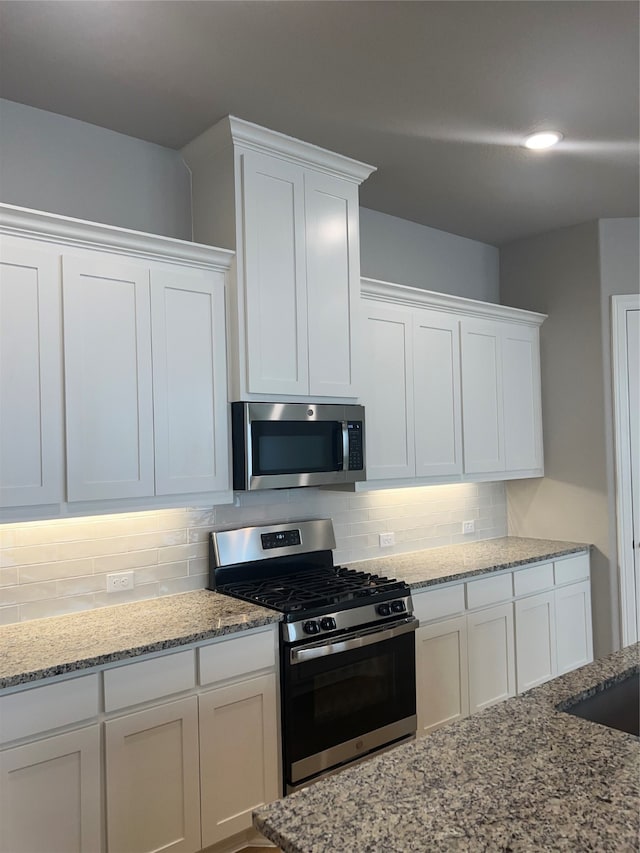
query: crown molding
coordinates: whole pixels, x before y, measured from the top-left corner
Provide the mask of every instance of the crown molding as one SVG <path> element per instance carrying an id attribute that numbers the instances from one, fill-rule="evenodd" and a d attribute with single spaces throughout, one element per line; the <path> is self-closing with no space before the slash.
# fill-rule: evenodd
<path id="1" fill-rule="evenodd" d="M 544 322 L 548 315 L 488 302 L 425 290 L 420 288 L 367 278 L 361 278 L 361 297 L 397 305 L 424 308 L 480 318 L 506 320 L 516 323 L 539 326 Z"/>
<path id="2" fill-rule="evenodd" d="M 187 241 L 73 218 L 51 213 L 0 203 L 0 234 L 33 239 L 54 241 L 71 247 L 106 251 L 149 259 L 153 259 L 225 271 L 229 269 L 234 256 L 234 252 Z"/>
<path id="3" fill-rule="evenodd" d="M 301 166 L 315 168 L 338 177 L 360 184 L 375 171 L 376 167 L 336 153 L 230 115 L 220 121 L 185 146 L 181 152 L 187 164 L 210 156 L 231 145 L 240 146 L 261 153 L 273 155 L 281 155 Z"/>

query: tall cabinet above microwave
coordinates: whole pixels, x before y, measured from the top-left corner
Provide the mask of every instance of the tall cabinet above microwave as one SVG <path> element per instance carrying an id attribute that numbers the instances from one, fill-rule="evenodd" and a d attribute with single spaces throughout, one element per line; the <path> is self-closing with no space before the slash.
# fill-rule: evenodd
<path id="1" fill-rule="evenodd" d="M 229 331 L 230 400 L 236 400 L 355 399 L 361 394 L 358 382 L 359 284 L 359 221 L 358 186 L 375 168 L 351 159 L 229 116 L 188 144 L 181 152 L 192 173 L 194 240 L 236 250 L 235 269 L 230 277 Z"/>

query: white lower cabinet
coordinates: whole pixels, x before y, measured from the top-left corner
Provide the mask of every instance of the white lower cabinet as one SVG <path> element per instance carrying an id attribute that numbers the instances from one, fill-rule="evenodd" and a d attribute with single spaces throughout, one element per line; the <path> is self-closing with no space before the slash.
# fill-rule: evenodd
<path id="1" fill-rule="evenodd" d="M 552 591 L 518 600 L 514 603 L 515 615 L 516 668 L 517 691 L 521 693 L 550 679 L 557 674 L 556 651 L 556 625 L 554 601 L 554 592 Z"/>
<path id="2" fill-rule="evenodd" d="M 515 657 L 513 605 L 508 603 L 472 613 L 467 616 L 469 658 L 469 695 L 470 709 L 472 713 L 513 696 L 516 692 L 515 673 Z"/>
<path id="3" fill-rule="evenodd" d="M 111 853 L 149 853 L 162 850 L 177 853 L 191 853 L 200 849 L 199 767 L 198 748 L 197 697 L 193 696 L 106 721 L 105 726 L 107 849 Z"/>
<path id="4" fill-rule="evenodd" d="M 100 726 L 95 724 L 80 729 L 44 738 L 0 752 L 0 853 L 98 853 L 101 849 L 101 811 Z"/>
<path id="5" fill-rule="evenodd" d="M 416 633 L 416 664 L 418 735 L 426 734 L 448 723 L 536 686 L 593 660 L 589 566 L 589 554 L 581 553 L 557 560 L 463 582 L 439 586 L 414 594 L 414 610 L 421 623 Z"/>
<path id="6" fill-rule="evenodd" d="M 555 600 L 557 643 L 557 675 L 563 674 L 593 661 L 593 649 L 591 615 L 590 581 L 588 579 L 581 582 L 560 588 L 555 591 Z"/>
<path id="7" fill-rule="evenodd" d="M 416 673 L 417 690 L 418 736 L 424 735 L 446 724 L 467 716 L 469 712 L 467 642 L 466 616 L 462 616 L 420 627 L 416 633 L 416 658 L 419 663 Z"/>
<path id="8" fill-rule="evenodd" d="M 199 695 L 201 807 L 202 817 L 202 846 L 206 847 L 252 827 L 252 810 L 278 797 L 278 729 L 276 713 L 276 675 L 269 674 L 214 689 Z"/>

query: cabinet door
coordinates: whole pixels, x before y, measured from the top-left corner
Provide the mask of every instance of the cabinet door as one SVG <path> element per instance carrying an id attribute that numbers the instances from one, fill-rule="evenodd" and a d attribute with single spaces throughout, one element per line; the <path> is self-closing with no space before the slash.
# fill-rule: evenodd
<path id="1" fill-rule="evenodd" d="M 220 273 L 175 268 L 169 271 L 151 270 L 151 285 L 155 459 L 155 494 L 170 494 L 219 491 L 230 488 L 229 477 L 227 419 L 224 276 Z"/>
<path id="2" fill-rule="evenodd" d="M 147 853 L 151 851 L 173 851 L 177 853 L 191 853 L 200 850 L 200 800 L 199 796 L 197 698 L 193 696 L 176 702 L 168 703 L 108 721 L 105 726 L 107 828 L 107 848 L 110 853 Z"/>
<path id="3" fill-rule="evenodd" d="M 414 388 L 416 476 L 421 477 L 462 474 L 462 439 L 460 401 L 459 320 L 442 313 L 420 310 L 415 313 L 413 332 L 413 366 Z"/>
<path id="4" fill-rule="evenodd" d="M 592 627 L 590 581 L 585 581 L 560 588 L 555 591 L 555 604 L 557 624 L 557 653 L 558 675 L 563 674 L 593 661 Z"/>
<path id="5" fill-rule="evenodd" d="M 266 675 L 211 690 L 199 696 L 202 817 L 202 846 L 206 847 L 251 827 L 252 823 L 252 810 L 279 797 L 278 732 L 277 728 L 275 675 Z"/>
<path id="6" fill-rule="evenodd" d="M 465 473 L 482 473 L 505 470 L 504 446 L 500 325 L 496 323 L 471 319 L 462 319 L 461 324 L 462 413 L 463 420 L 464 467 Z"/>
<path id="7" fill-rule="evenodd" d="M 354 387 L 354 358 L 357 348 L 354 338 L 360 330 L 359 305 L 359 256 L 358 185 L 320 173 L 307 171 L 304 177 L 307 262 L 308 335 L 309 355 L 309 393 L 313 396 L 333 396 L 354 397 L 358 394 Z"/>
<path id="8" fill-rule="evenodd" d="M 64 354 L 67 442 L 68 501 L 152 496 L 154 492 L 153 427 L 149 287 L 149 272 L 144 267 L 96 254 L 92 258 L 63 257 Z"/>
<path id="9" fill-rule="evenodd" d="M 307 302 L 306 293 L 304 199 L 304 182 L 302 168 L 277 158 L 252 152 L 242 154 L 243 197 L 244 261 L 245 267 L 244 300 L 247 371 L 247 388 L 250 393 L 283 394 L 308 394 Z"/>
<path id="10" fill-rule="evenodd" d="M 418 735 L 426 734 L 448 723 L 461 719 L 469 714 L 467 642 L 466 618 L 464 616 L 420 627 L 416 633 L 416 664 Z"/>
<path id="11" fill-rule="evenodd" d="M 100 726 L 93 726 L 55 736 L 0 752 L 0 853 L 98 853 L 101 849 L 101 807 Z"/>
<path id="12" fill-rule="evenodd" d="M 523 692 L 553 678 L 557 672 L 556 649 L 556 625 L 553 590 L 544 593 L 517 600 L 515 606 L 516 680 L 518 693 Z"/>
<path id="13" fill-rule="evenodd" d="M 474 712 L 515 695 L 514 629 L 512 604 L 509 603 L 471 613 L 467 616 L 469 671 L 469 694 L 470 712 Z"/>
<path id="14" fill-rule="evenodd" d="M 502 361 L 504 416 L 505 463 L 506 471 L 536 470 L 541 474 L 543 466 L 539 344 L 539 329 L 517 324 L 504 324 L 502 331 Z"/>
<path id="15" fill-rule="evenodd" d="M 367 462 L 367 480 L 415 477 L 415 465 L 412 348 L 412 317 L 411 312 L 365 301 L 366 323 L 366 365 L 364 402 L 367 410 L 366 456 Z"/>
<path id="16" fill-rule="evenodd" d="M 56 503 L 62 501 L 62 475 L 63 455 L 62 432 L 61 330 L 60 311 L 59 256 L 27 246 L 18 248 L 2 242 L 0 246 L 0 506 L 6 507 Z"/>

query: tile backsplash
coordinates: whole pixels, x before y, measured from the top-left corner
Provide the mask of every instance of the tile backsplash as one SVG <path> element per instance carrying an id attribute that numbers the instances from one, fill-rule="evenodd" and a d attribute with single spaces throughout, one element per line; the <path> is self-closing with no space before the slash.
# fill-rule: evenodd
<path id="1" fill-rule="evenodd" d="M 0 625 L 205 588 L 208 577 L 208 533 L 215 529 L 309 518 L 332 517 L 337 541 L 335 563 L 345 564 L 373 557 L 507 535 L 505 483 L 480 483 L 378 491 L 353 494 L 312 489 L 239 493 L 235 505 L 196 509 L 191 508 L 0 525 Z M 135 586 L 131 592 L 106 593 L 106 574 L 133 570 Z M 378 533 L 394 532 L 396 545 L 380 550 Z M 462 535 L 462 521 L 474 520 L 475 534 Z"/>

